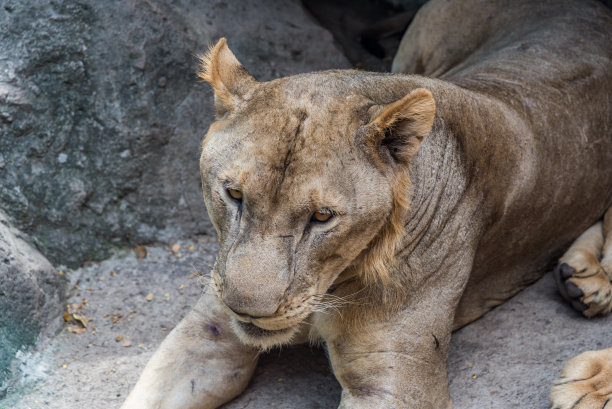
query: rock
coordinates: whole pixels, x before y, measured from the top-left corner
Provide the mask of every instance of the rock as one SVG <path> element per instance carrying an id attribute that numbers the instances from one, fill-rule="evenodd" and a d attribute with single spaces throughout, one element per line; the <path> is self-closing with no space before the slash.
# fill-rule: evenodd
<path id="1" fill-rule="evenodd" d="M 384 0 L 384 2 L 401 10 L 412 10 L 410 9 L 418 8 L 427 2 L 429 0 Z"/>
<path id="2" fill-rule="evenodd" d="M 208 86 L 196 78 L 197 64 L 194 54 L 203 52 L 221 36 L 226 36 L 233 51 L 254 76 L 262 80 L 295 73 L 330 68 L 345 68 L 350 65 L 335 47 L 331 35 L 313 22 L 297 0 L 265 0 L 256 2 L 135 0 L 128 2 L 85 0 L 73 2 L 34 0 L 6 0 L 0 10 L 0 49 L 11 51 L 0 62 L 0 204 L 18 228 L 31 236 L 34 243 L 52 262 L 76 266 L 86 260 L 103 258 L 113 246 L 172 240 L 178 237 L 213 231 L 202 201 L 198 167 L 199 144 L 213 118 L 212 94 Z"/>
<path id="3" fill-rule="evenodd" d="M 45 335 L 52 335 L 61 325 L 61 315 L 64 296 L 59 274 L 44 256 L 24 241 L 19 231 L 10 226 L 5 216 L 0 211 L 0 399 L 8 386 L 3 383 L 12 376 L 11 362 L 18 350 L 33 345 L 42 330 Z"/>

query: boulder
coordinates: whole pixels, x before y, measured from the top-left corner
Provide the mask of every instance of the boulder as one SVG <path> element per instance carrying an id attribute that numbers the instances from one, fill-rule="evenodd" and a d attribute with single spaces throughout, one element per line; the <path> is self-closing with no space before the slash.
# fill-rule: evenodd
<path id="1" fill-rule="evenodd" d="M 34 345 L 41 331 L 49 335 L 53 334 L 61 325 L 61 316 L 64 294 L 60 276 L 47 259 L 25 241 L 20 232 L 11 226 L 4 215 L 0 211 L 0 398 L 2 397 L 7 386 L 4 381 L 12 377 L 12 360 L 18 350 Z"/>
<path id="2" fill-rule="evenodd" d="M 416 8 L 417 9 L 428 1 L 429 0 L 384 0 L 384 2 L 390 5 L 399 9 L 400 10 L 411 10 Z"/>
<path id="3" fill-rule="evenodd" d="M 207 85 L 198 80 L 195 54 L 203 52 L 220 37 L 227 36 L 230 47 L 256 78 L 264 80 L 295 73 L 331 68 L 346 68 L 350 65 L 334 45 L 332 37 L 309 17 L 298 0 L 245 2 L 176 0 L 137 0 L 126 2 L 90 0 L 69 1 L 5 0 L 0 8 L 0 49 L 6 51 L 0 59 L 0 206 L 14 222 L 53 263 L 74 266 L 105 257 L 112 246 L 172 240 L 178 237 L 213 232 L 202 201 L 198 167 L 199 144 L 213 118 L 212 94 Z"/>

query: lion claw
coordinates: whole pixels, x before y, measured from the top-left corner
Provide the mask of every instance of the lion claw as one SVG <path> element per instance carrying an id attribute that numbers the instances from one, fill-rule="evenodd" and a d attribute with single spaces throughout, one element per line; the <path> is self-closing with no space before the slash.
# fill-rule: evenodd
<path id="1" fill-rule="evenodd" d="M 575 271 L 576 270 L 566 263 L 561 263 L 558 267 L 561 277 L 564 279 L 570 278 L 575 272 Z"/>
<path id="2" fill-rule="evenodd" d="M 567 302 L 571 304 L 574 309 L 580 312 L 583 312 L 588 309 L 588 305 L 582 302 L 582 298 L 584 297 L 584 293 L 577 285 L 570 281 L 567 280 L 572 277 L 576 270 L 566 263 L 561 263 L 554 268 L 553 272 L 558 289 L 561 295 Z"/>

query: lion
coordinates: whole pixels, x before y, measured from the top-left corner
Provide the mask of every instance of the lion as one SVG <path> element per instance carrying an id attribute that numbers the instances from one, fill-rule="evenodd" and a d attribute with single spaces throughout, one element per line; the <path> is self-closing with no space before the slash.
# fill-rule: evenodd
<path id="1" fill-rule="evenodd" d="M 205 204 L 218 234 L 219 252 L 207 289 L 192 311 L 169 334 L 149 362 L 122 408 L 215 408 L 237 396 L 250 382 L 260 351 L 280 345 L 310 341 L 323 344 L 342 389 L 340 408 L 452 408 L 446 369 L 451 332 L 488 312 L 542 276 L 576 237 L 580 236 L 561 258 L 555 273 L 561 294 L 584 316 L 607 313 L 612 307 L 611 277 L 612 273 L 612 14 L 598 2 L 577 0 L 463 0 L 432 0 L 420 10 L 402 40 L 393 64 L 394 74 L 341 70 L 324 71 L 259 82 L 248 73 L 222 39 L 203 56 L 200 77 L 213 87 L 216 116 L 202 143 L 200 167 Z M 551 392 L 554 408 L 603 408 L 612 397 L 611 350 L 583 354 L 570 362 Z"/>

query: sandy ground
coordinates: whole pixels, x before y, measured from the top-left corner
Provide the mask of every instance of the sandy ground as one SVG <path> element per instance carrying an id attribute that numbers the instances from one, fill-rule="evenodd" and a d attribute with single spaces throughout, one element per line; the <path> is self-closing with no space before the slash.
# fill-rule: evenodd
<path id="1" fill-rule="evenodd" d="M 20 355 L 24 377 L 0 405 L 0 409 L 11 408 L 106 409 L 119 407 L 156 347 L 196 301 L 206 281 L 198 274 L 208 274 L 218 247 L 212 238 L 200 237 L 182 241 L 172 246 L 154 246 L 138 251 L 119 252 L 109 260 L 71 272 L 70 310 L 86 322 L 87 328 L 73 318 L 56 337 L 41 344 L 37 350 Z M 449 362 L 449 379 L 455 408 L 549 408 L 548 392 L 553 379 L 558 376 L 565 360 L 585 350 L 612 347 L 612 317 L 586 320 L 569 308 L 557 294 L 552 278 L 550 273 L 534 285 L 477 321 L 454 334 Z M 226 405 L 224 409 L 305 408 L 335 408 L 339 401 L 340 388 L 331 372 L 323 351 L 302 346 L 274 351 L 262 357 L 254 378 L 244 394 Z"/>

